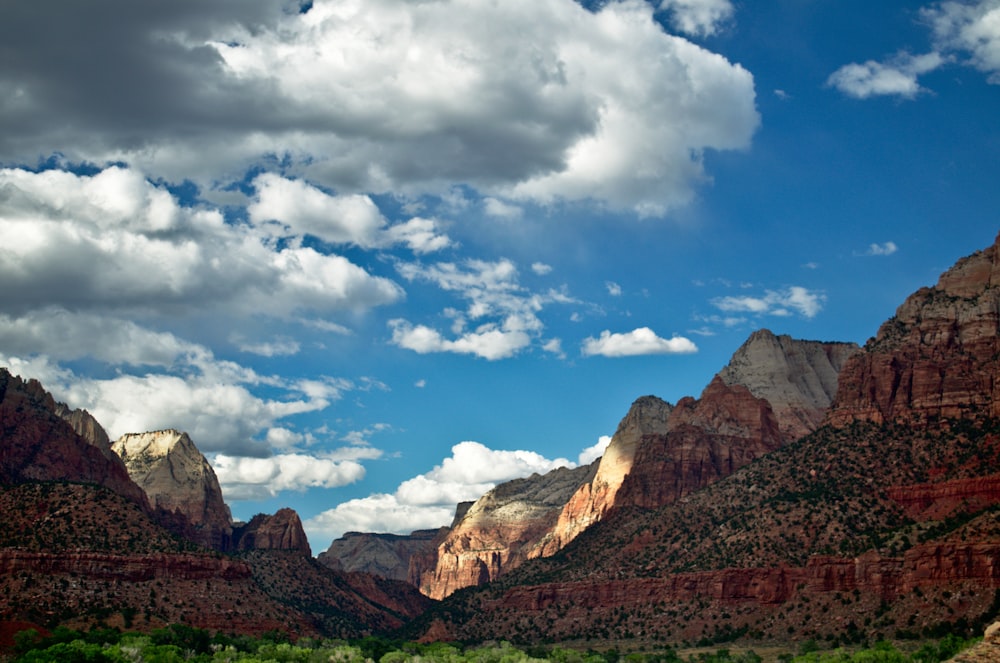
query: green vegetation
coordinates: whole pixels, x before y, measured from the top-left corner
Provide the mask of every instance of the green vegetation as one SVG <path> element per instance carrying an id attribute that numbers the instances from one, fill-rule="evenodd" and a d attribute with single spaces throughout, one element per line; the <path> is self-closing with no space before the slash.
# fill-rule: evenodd
<path id="1" fill-rule="evenodd" d="M 192 663 L 238 662 L 257 663 L 280 662 L 299 663 L 527 663 L 540 662 L 563 663 L 761 663 L 762 658 L 751 650 L 735 652 L 725 649 L 682 654 L 669 647 L 652 652 L 623 654 L 615 649 L 582 651 L 555 646 L 520 649 L 506 642 L 475 647 L 439 642 L 424 644 L 370 637 L 353 641 L 303 639 L 293 644 L 283 632 L 269 632 L 258 638 L 225 635 L 183 625 L 174 625 L 145 634 L 129 633 L 105 628 L 82 632 L 60 627 L 44 638 L 32 629 L 15 636 L 15 663 Z M 949 635 L 938 641 L 925 643 L 915 651 L 904 653 L 888 642 L 880 642 L 867 649 L 821 651 L 813 639 L 799 644 L 796 654 L 784 654 L 778 660 L 789 663 L 940 663 L 976 642 Z"/>

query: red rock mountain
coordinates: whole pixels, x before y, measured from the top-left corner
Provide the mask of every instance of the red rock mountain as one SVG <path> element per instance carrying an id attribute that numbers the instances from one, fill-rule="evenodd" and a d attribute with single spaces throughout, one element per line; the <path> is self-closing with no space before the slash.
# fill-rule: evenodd
<path id="1" fill-rule="evenodd" d="M 859 350 L 855 344 L 799 341 L 764 330 L 754 333 L 698 399 L 684 398 L 675 407 L 652 395 L 637 399 L 621 422 L 602 458 L 593 467 L 565 470 L 503 484 L 482 497 L 426 550 L 411 553 L 409 580 L 427 596 L 440 600 L 460 588 L 492 582 L 530 559 L 553 555 L 616 508 L 635 507 L 651 508 L 670 503 L 732 473 L 760 456 L 816 428 L 822 419 L 836 389 L 837 374 L 846 358 Z M 343 556 L 339 564 L 362 565 L 360 548 L 349 548 L 345 540 L 335 541 L 324 557 Z"/>
<path id="2" fill-rule="evenodd" d="M 313 560 L 298 514 L 285 508 L 271 516 L 261 515 L 237 529 L 226 548 L 240 548 L 233 556 L 204 548 L 204 528 L 189 540 L 193 523 L 211 523 L 222 512 L 228 525 L 228 509 L 216 493 L 218 483 L 188 436 L 172 431 L 132 436 L 120 445 L 134 470 L 138 468 L 157 507 L 152 507 L 143 489 L 130 478 L 123 460 L 111 450 L 103 429 L 88 413 L 57 404 L 36 380 L 26 382 L 0 368 L 0 542 L 0 634 L 26 628 L 50 629 L 60 624 L 83 629 L 98 624 L 145 631 L 176 622 L 231 633 L 259 634 L 276 628 L 294 635 L 356 637 L 397 628 L 424 610 L 428 600 L 406 583 L 333 571 Z"/>
<path id="3" fill-rule="evenodd" d="M 97 484 L 106 487 L 131 500 L 148 510 L 149 504 L 143 491 L 131 480 L 123 463 L 109 448 L 103 429 L 85 424 L 93 433 L 91 442 L 81 436 L 59 412 L 73 416 L 64 405 L 60 407 L 37 380 L 25 381 L 0 367 L 0 484 L 17 484 L 32 481 L 73 481 Z M 81 422 L 90 418 L 79 413 L 76 418 Z"/>
<path id="4" fill-rule="evenodd" d="M 274 515 L 260 514 L 253 517 L 249 523 L 236 527 L 233 534 L 234 539 L 233 550 L 271 550 L 296 551 L 311 557 L 311 550 L 299 516 L 293 509 L 281 508 Z"/>
<path id="5" fill-rule="evenodd" d="M 831 367 L 842 361 L 839 383 L 826 423 L 804 437 L 788 442 L 795 425 L 817 421 L 816 413 L 760 398 L 762 379 L 751 389 L 717 377 L 697 401 L 682 400 L 666 417 L 666 431 L 655 444 L 640 443 L 609 511 L 554 557 L 533 560 L 477 590 L 455 594 L 415 624 L 413 632 L 464 638 L 641 640 L 721 642 L 736 639 L 813 638 L 838 643 L 951 630 L 972 635 L 1000 614 L 1000 425 L 996 395 L 1000 363 L 998 249 L 997 244 L 958 262 L 935 286 L 913 294 L 859 353 L 837 348 Z M 696 462 L 674 435 L 703 437 L 712 451 Z M 757 459 L 738 468 L 743 450 Z M 708 470 L 709 482 L 698 488 L 699 473 Z"/>
<path id="6" fill-rule="evenodd" d="M 936 286 L 922 288 L 906 299 L 893 317 L 883 324 L 875 338 L 867 344 L 865 353 L 848 364 L 843 373 L 831 419 L 832 423 L 843 424 L 854 420 L 881 421 L 924 419 L 928 417 L 960 417 L 975 410 L 993 417 L 1000 416 L 1000 382 L 997 378 L 997 358 L 1000 346 L 1000 250 L 996 244 L 963 259 L 941 276 Z"/>

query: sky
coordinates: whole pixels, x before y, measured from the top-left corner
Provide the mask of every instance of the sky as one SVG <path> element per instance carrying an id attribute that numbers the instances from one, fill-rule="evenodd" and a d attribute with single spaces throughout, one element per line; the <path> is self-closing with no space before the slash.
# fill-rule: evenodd
<path id="1" fill-rule="evenodd" d="M 1000 0 L 929 2 L 849 0 L 505 0 L 110 0 L 0 1 L 0 366 L 41 382 L 57 399 L 93 413 L 111 435 L 170 428 L 186 431 L 212 463 L 236 519 L 291 506 L 301 515 L 315 554 L 346 531 L 406 532 L 449 524 L 458 501 L 474 500 L 498 482 L 595 460 L 636 397 L 696 397 L 756 328 L 813 340 L 866 342 L 910 292 L 932 283 L 959 258 L 991 244 L 1000 228 Z"/>

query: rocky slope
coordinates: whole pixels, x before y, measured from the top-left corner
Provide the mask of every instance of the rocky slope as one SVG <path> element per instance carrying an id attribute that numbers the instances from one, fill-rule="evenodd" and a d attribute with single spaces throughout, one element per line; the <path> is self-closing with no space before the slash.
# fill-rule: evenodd
<path id="1" fill-rule="evenodd" d="M 432 530 L 419 530 L 407 535 L 349 532 L 339 539 L 333 541 L 328 549 L 317 556 L 317 560 L 330 568 L 341 571 L 367 573 L 390 579 L 405 581 L 409 580 L 410 558 L 421 558 L 435 550 L 437 539 L 445 534 L 448 528 L 440 528 Z"/>
<path id="2" fill-rule="evenodd" d="M 776 335 L 765 329 L 755 331 L 734 354 L 729 363 L 717 376 L 727 385 L 743 385 L 754 396 L 768 401 L 779 423 L 783 439 L 790 442 L 816 429 L 823 421 L 838 389 L 839 374 L 847 360 L 860 350 L 856 344 L 796 340 L 787 335 Z"/>
<path id="3" fill-rule="evenodd" d="M 853 420 L 888 421 L 897 419 L 912 420 L 940 417 L 961 417 L 976 411 L 994 417 L 1000 416 L 1000 382 L 996 378 L 997 356 L 1000 346 L 1000 248 L 995 244 L 964 259 L 941 276 L 936 286 L 922 288 L 905 300 L 893 317 L 881 326 L 876 337 L 867 344 L 863 354 L 848 362 L 842 374 L 831 422 L 841 425 Z"/>
<path id="4" fill-rule="evenodd" d="M 410 574 L 423 594 L 435 599 L 441 599 L 458 589 L 485 583 L 516 567 L 531 555 L 541 538 L 551 530 L 562 508 L 578 486 L 593 474 L 593 468 L 588 466 L 574 469 L 560 468 L 547 473 L 501 484 L 476 501 L 437 544 L 433 554 L 433 564 L 423 569 L 411 566 Z"/>
<path id="5" fill-rule="evenodd" d="M 151 508 L 142 489 L 131 480 L 123 463 L 106 446 L 102 447 L 99 435 L 94 435 L 94 445 L 85 439 L 56 411 L 67 412 L 65 406 L 60 407 L 37 380 L 25 381 L 0 367 L 0 484 L 17 484 L 32 481 L 73 481 L 97 484 L 109 488 L 147 509 Z"/>
<path id="6" fill-rule="evenodd" d="M 942 277 L 937 287 L 918 291 L 864 348 L 846 360 L 828 424 L 789 444 L 781 438 L 786 429 L 768 401 L 749 419 L 751 399 L 731 392 L 706 398 L 723 380 L 718 378 L 701 398 L 715 403 L 708 411 L 725 415 L 693 415 L 695 405 L 682 402 L 669 413 L 666 440 L 688 410 L 693 421 L 751 422 L 753 427 L 733 429 L 745 445 L 748 431 L 781 447 L 681 498 L 655 505 L 622 498 L 658 491 L 655 476 L 672 486 L 673 467 L 648 468 L 650 480 L 633 492 L 626 488 L 634 472 L 628 473 L 618 494 L 618 505 L 555 556 L 526 564 L 475 592 L 456 594 L 415 624 L 411 632 L 463 638 L 509 638 L 523 643 L 544 639 L 629 639 L 716 642 L 740 637 L 774 639 L 794 635 L 833 643 L 897 635 L 939 633 L 943 627 L 970 634 L 1000 614 L 1000 419 L 995 417 L 994 376 L 1000 374 L 994 246 L 960 262 Z M 633 464 L 646 469 L 651 464 L 637 452 Z M 728 397 L 740 407 L 722 407 Z"/>
<path id="7" fill-rule="evenodd" d="M 799 341 L 764 330 L 754 333 L 698 399 L 684 398 L 675 407 L 652 395 L 637 399 L 620 423 L 611 442 L 596 467 L 571 490 L 569 474 L 558 478 L 560 493 L 551 492 L 540 510 L 527 509 L 515 495 L 532 490 L 548 490 L 546 483 L 558 480 L 547 476 L 527 480 L 510 489 L 501 486 L 475 503 L 468 516 L 440 539 L 434 553 L 412 556 L 410 578 L 425 595 L 440 599 L 461 588 L 490 582 L 520 565 L 524 560 L 555 554 L 585 530 L 601 520 L 613 509 L 634 506 L 650 508 L 670 503 L 740 469 L 754 459 L 818 427 L 836 389 L 837 375 L 845 360 L 859 349 L 854 344 Z"/>
<path id="8" fill-rule="evenodd" d="M 253 517 L 249 523 L 235 527 L 233 534 L 232 550 L 271 550 L 294 551 L 311 557 L 311 550 L 299 516 L 293 509 L 281 508 L 274 515 L 260 514 Z"/>
<path id="9" fill-rule="evenodd" d="M 174 430 L 122 435 L 110 448 L 123 460 L 131 478 L 141 487 L 162 521 L 173 525 L 172 529 L 205 546 L 223 551 L 230 548 L 232 537 L 232 523 L 229 509 L 224 501 L 218 480 L 211 466 L 186 433 Z"/>
<path id="10" fill-rule="evenodd" d="M 259 634 L 276 628 L 294 635 L 357 637 L 398 627 L 424 609 L 428 600 L 406 583 L 336 572 L 313 561 L 298 515 L 286 508 L 271 516 L 260 515 L 238 529 L 233 539 L 240 549 L 234 556 L 219 553 L 165 525 L 207 520 L 222 511 L 228 525 L 228 509 L 204 487 L 218 484 L 187 436 L 174 432 L 140 435 L 122 441 L 122 450 L 144 478 L 158 507 L 152 508 L 142 488 L 130 479 L 123 460 L 111 450 L 100 426 L 87 413 L 58 406 L 37 381 L 25 382 L 0 368 L 0 542 L 0 632 L 9 635 L 21 628 L 90 627 L 98 624 L 144 631 L 176 622 L 231 633 Z"/>

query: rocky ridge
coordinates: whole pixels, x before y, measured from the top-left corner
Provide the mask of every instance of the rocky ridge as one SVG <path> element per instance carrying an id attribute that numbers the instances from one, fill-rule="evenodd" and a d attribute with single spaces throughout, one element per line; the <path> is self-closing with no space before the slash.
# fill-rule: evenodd
<path id="1" fill-rule="evenodd" d="M 660 506 L 624 505 L 629 474 L 618 493 L 619 504 L 562 550 L 559 556 L 528 562 L 492 584 L 454 596 L 415 624 L 415 631 L 464 638 L 493 637 L 531 642 L 540 639 L 645 639 L 726 641 L 737 637 L 780 638 L 790 633 L 835 644 L 907 633 L 932 633 L 946 625 L 970 636 L 1000 613 L 1000 478 L 1000 418 L 996 418 L 995 378 L 1000 372 L 997 314 L 997 245 L 960 261 L 941 277 L 937 287 L 918 290 L 860 351 L 845 359 L 836 396 L 824 425 L 792 443 L 781 440 L 784 426 L 769 402 L 761 403 L 757 419 L 746 419 L 751 401 L 744 396 L 738 419 L 757 422 L 753 430 L 782 445 L 729 475 Z M 670 414 L 669 423 L 686 409 L 682 401 Z M 634 466 L 650 464 L 637 453 Z"/>
<path id="2" fill-rule="evenodd" d="M 289 508 L 281 508 L 274 515 L 260 514 L 253 517 L 249 523 L 235 527 L 233 534 L 233 550 L 270 550 L 295 551 L 311 557 L 311 550 L 300 518 L 296 512 Z"/>
<path id="3" fill-rule="evenodd" d="M 428 549 L 411 554 L 409 580 L 429 597 L 440 599 L 463 587 L 483 585 L 515 569 L 526 560 L 553 555 L 616 508 L 638 507 L 652 508 L 673 502 L 731 473 L 818 426 L 836 390 L 837 373 L 847 358 L 859 350 L 855 344 L 801 341 L 762 330 L 754 333 L 697 399 L 687 397 L 674 406 L 652 395 L 636 399 L 620 423 L 602 458 L 583 475 L 538 476 L 505 484 L 486 494 Z M 326 555 L 328 561 L 348 548 L 345 542 L 335 541 Z M 549 497 L 543 502 L 527 495 L 547 491 Z M 349 563 L 360 567 L 355 547 Z M 560 485 L 559 492 L 548 490 L 554 483 Z M 769 399 L 778 404 L 777 413 Z"/>
<path id="4" fill-rule="evenodd" d="M 162 521 L 170 523 L 186 537 L 208 547 L 222 551 L 231 548 L 233 530 L 230 511 L 224 500 L 216 474 L 211 466 L 186 433 L 169 429 L 160 431 L 124 435 L 114 442 L 111 448 L 123 461 L 131 478 L 142 488 L 153 507 L 159 512 Z"/>
<path id="5" fill-rule="evenodd" d="M 328 549 L 317 556 L 317 560 L 331 568 L 339 571 L 367 573 L 382 577 L 396 580 L 407 581 L 409 577 L 411 559 L 424 557 L 434 549 L 438 538 L 444 534 L 448 528 L 441 528 L 432 530 L 419 530 L 407 535 L 349 532 L 339 539 L 333 541 Z"/>

